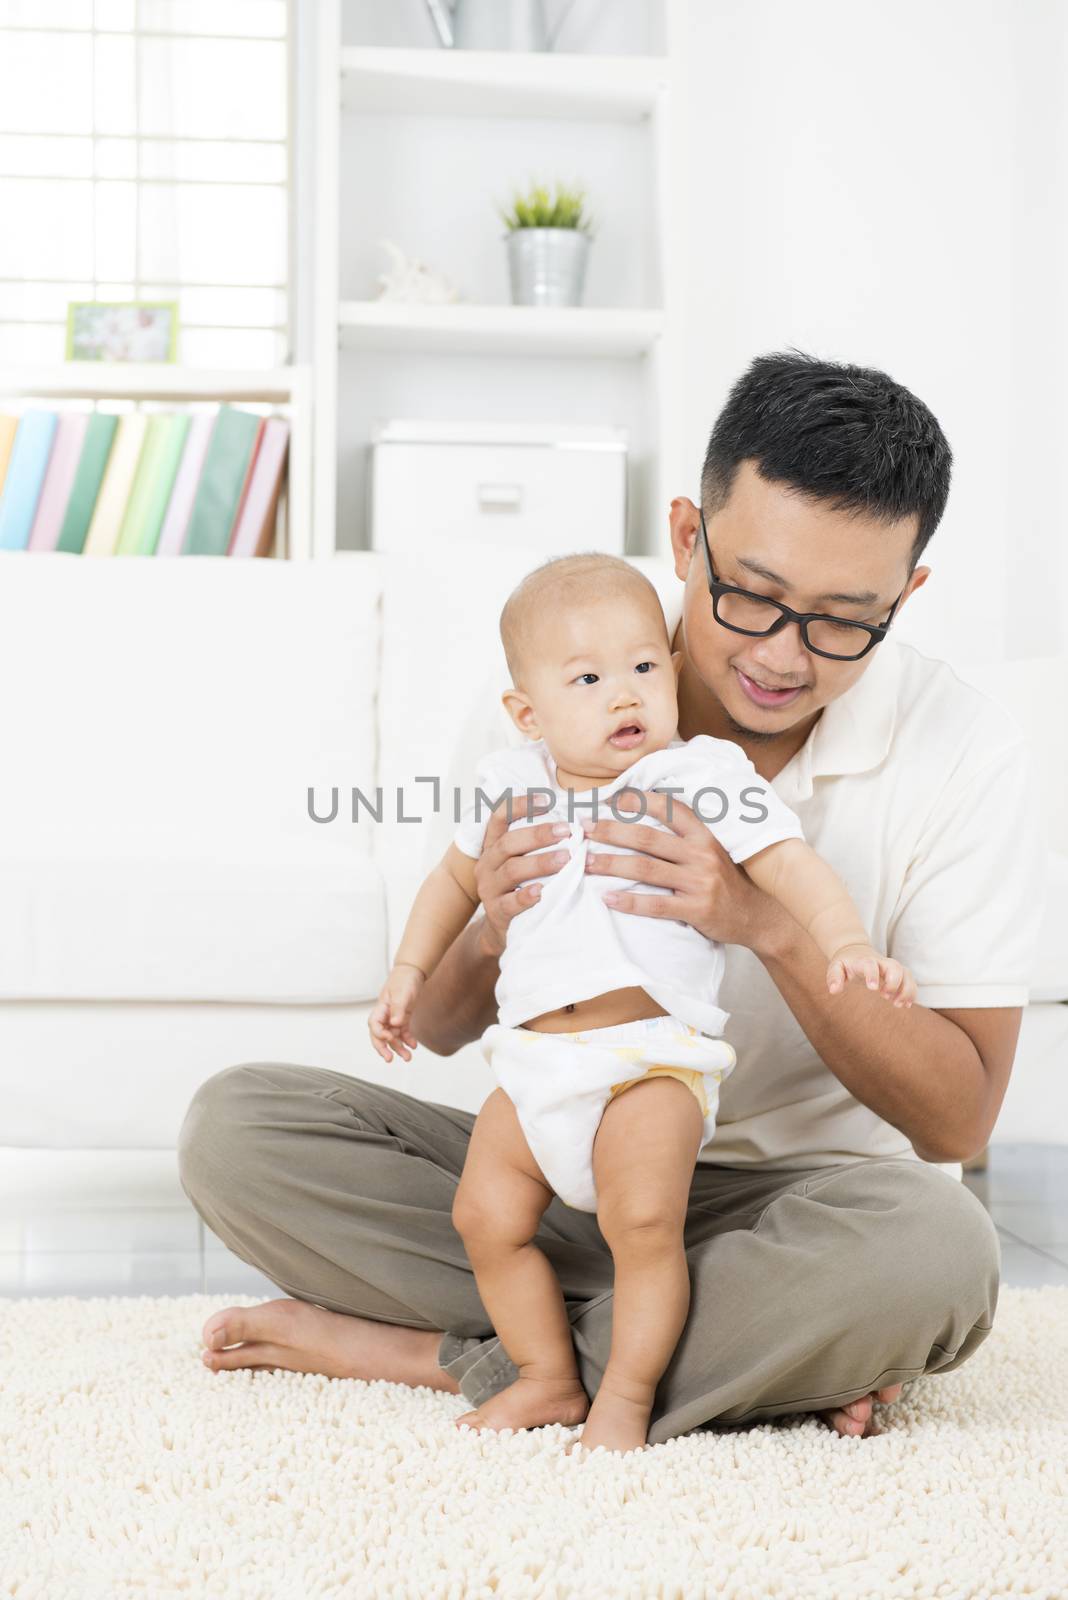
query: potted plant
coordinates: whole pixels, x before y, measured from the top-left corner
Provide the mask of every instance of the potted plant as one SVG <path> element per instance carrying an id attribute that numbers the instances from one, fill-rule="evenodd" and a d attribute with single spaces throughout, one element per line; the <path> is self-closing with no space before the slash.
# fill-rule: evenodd
<path id="1" fill-rule="evenodd" d="M 534 184 L 526 195 L 516 195 L 509 210 L 499 212 L 506 225 L 512 302 L 517 305 L 554 306 L 576 306 L 581 305 L 589 245 L 592 235 L 591 220 L 585 210 L 585 191 L 559 182 L 552 197 L 546 185 Z"/>
<path id="2" fill-rule="evenodd" d="M 552 51 L 577 1 L 569 0 L 553 25 L 549 24 L 546 0 L 424 0 L 441 46 L 448 48 L 465 48 L 487 50 Z"/>

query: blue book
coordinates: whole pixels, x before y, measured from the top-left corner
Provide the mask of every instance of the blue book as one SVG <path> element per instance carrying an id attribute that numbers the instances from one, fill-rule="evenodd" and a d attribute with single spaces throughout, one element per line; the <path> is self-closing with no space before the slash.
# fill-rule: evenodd
<path id="1" fill-rule="evenodd" d="M 57 413 L 37 410 L 24 413 L 19 422 L 0 498 L 0 549 L 24 550 L 27 546 L 51 451 L 58 421 Z"/>

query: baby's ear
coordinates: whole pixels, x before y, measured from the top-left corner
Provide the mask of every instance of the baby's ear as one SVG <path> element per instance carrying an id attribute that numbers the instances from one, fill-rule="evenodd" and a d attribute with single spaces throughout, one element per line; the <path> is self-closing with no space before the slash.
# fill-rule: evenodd
<path id="1" fill-rule="evenodd" d="M 502 694 L 502 703 L 519 731 L 533 739 L 537 739 L 539 735 L 534 710 L 527 695 L 511 687 Z"/>
<path id="2" fill-rule="evenodd" d="M 675 670 L 676 684 L 678 682 L 683 662 L 683 652 L 676 651 L 672 653 L 671 659 Z"/>

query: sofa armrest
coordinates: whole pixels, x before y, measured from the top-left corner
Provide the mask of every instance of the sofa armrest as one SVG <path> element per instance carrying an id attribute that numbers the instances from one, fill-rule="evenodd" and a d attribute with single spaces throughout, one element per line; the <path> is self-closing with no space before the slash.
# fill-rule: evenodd
<path id="1" fill-rule="evenodd" d="M 1030 987 L 1031 1003 L 1068 1001 L 1068 857 L 1052 849 L 1049 853 L 1046 880 L 1046 905 L 1034 979 Z"/>

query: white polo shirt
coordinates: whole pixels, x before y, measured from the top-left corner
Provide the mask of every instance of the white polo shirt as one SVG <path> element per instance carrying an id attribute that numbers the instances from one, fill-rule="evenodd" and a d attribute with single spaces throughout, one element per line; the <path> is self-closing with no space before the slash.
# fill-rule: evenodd
<path id="1" fill-rule="evenodd" d="M 877 646 L 862 676 L 823 712 L 806 742 L 771 784 L 802 822 L 806 839 L 846 883 L 875 947 L 906 964 L 916 976 L 919 1003 L 933 1009 L 1025 1006 L 1041 924 L 1043 851 L 1026 740 L 1016 724 L 982 693 L 961 681 L 950 667 L 891 636 Z M 744 947 L 728 946 L 719 1003 L 730 1015 L 724 1033 L 739 1055 L 736 1069 L 722 1086 L 716 1135 L 697 1158 L 707 1164 L 773 1169 L 837 1165 L 867 1157 L 919 1158 L 904 1134 L 856 1099 L 822 1062 L 759 959 Z M 461 737 L 452 782 L 470 788 L 478 762 L 489 751 L 525 742 L 499 701 L 506 684 L 493 677 Z M 671 637 L 680 619 L 683 590 L 664 607 Z M 944 1169 L 960 1177 L 959 1163 L 946 1163 Z"/>

